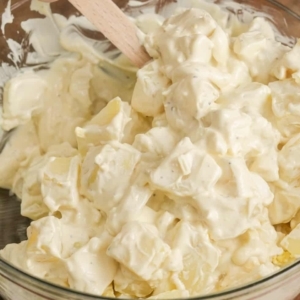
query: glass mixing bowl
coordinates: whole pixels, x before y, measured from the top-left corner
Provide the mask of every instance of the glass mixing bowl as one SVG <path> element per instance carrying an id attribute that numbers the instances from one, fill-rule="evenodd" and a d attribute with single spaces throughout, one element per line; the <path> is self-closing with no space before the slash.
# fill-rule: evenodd
<path id="1" fill-rule="evenodd" d="M 39 300 L 43 299 L 52 300 L 95 300 L 104 298 L 69 290 L 43 281 L 19 270 L 0 259 L 0 294 L 6 300 Z M 231 299 L 248 300 L 252 299 L 261 300 L 294 300 L 300 293 L 300 262 L 299 260 L 274 274 L 255 282 L 219 293 L 193 298 L 198 300 L 211 299 L 220 300 Z M 29 8 L 30 0 L 11 0 L 14 22 L 6 26 L 5 36 L 0 36 L 0 76 L 2 82 L 8 79 L 16 69 L 24 66 L 26 54 L 30 49 L 29 38 L 20 27 L 21 22 L 32 17 L 42 17 L 36 12 L 32 12 Z M 237 2 L 252 5 L 256 9 L 270 15 L 277 28 L 283 36 L 288 37 L 280 41 L 292 45 L 296 41 L 295 37 L 300 34 L 300 21 L 298 0 L 243 0 L 236 0 Z M 20 216 L 20 208 L 19 201 L 8 192 L 0 189 L 0 250 L 8 243 L 17 243 L 26 238 L 26 229 L 30 221 Z M 147 10 L 151 9 L 160 14 L 167 14 L 179 4 L 183 4 L 186 0 L 146 0 L 134 1 L 135 6 L 129 6 L 129 0 L 114 0 L 128 15 L 135 16 L 140 14 L 143 9 Z M 9 56 L 10 52 L 6 41 L 11 38 L 21 44 L 24 49 L 24 56 L 17 66 L 13 66 Z M 68 16 L 79 13 L 66 1 L 62 0 L 52 5 L 53 11 Z M 91 39 L 104 39 L 102 35 L 96 32 L 85 32 Z M 243 20 L 243 12 L 228 6 L 229 10 Z M 0 0 L 0 12 L 2 15 L 9 0 Z M 209 0 L 227 5 L 227 0 Z M 112 46 L 109 53 L 116 53 Z M 7 65 L 12 66 L 8 71 Z M 2 67 L 4 62 L 6 68 Z M 0 130 L 0 140 L 2 135 Z"/>

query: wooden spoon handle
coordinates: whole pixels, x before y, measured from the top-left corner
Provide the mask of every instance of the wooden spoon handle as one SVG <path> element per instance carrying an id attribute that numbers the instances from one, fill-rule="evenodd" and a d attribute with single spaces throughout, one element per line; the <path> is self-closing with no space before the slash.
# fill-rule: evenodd
<path id="1" fill-rule="evenodd" d="M 137 36 L 137 28 L 112 0 L 69 0 L 91 23 L 95 25 L 97 29 L 105 35 L 107 39 L 111 41 L 114 45 L 130 59 L 133 64 L 140 68 L 147 62 L 150 60 L 150 57 L 141 45 Z M 57 0 L 41 0 L 41 1 L 50 3 Z"/>

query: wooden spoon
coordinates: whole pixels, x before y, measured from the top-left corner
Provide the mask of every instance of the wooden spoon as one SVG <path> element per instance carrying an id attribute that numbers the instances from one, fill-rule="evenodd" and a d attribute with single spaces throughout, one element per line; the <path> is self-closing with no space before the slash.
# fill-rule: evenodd
<path id="1" fill-rule="evenodd" d="M 150 57 L 141 45 L 137 36 L 137 28 L 112 0 L 69 0 L 89 21 L 95 25 L 98 30 L 104 34 L 106 38 L 112 42 L 116 47 L 128 57 L 133 64 L 140 68 L 147 62 L 150 60 Z M 39 0 L 41 1 L 49 3 L 57 1 L 58 0 Z"/>

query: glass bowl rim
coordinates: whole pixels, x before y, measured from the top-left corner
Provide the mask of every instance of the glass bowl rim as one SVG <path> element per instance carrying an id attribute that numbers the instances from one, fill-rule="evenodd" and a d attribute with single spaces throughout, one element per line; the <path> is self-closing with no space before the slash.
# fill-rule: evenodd
<path id="1" fill-rule="evenodd" d="M 294 11 L 283 4 L 279 2 L 276 0 L 266 0 L 269 2 L 273 4 L 286 12 L 300 21 L 300 15 Z"/>
<path id="2" fill-rule="evenodd" d="M 12 265 L 2 258 L 0 256 L 0 268 L 4 271 L 7 269 L 11 274 L 17 278 L 20 275 L 24 277 L 28 280 L 34 280 L 40 287 L 40 285 L 46 288 L 46 291 L 50 291 L 53 289 L 59 292 L 69 293 L 70 296 L 81 296 L 91 300 L 94 299 L 94 300 L 117 299 L 130 300 L 127 298 L 116 298 L 104 296 L 100 296 L 87 293 L 79 291 L 73 290 L 69 288 L 57 285 L 34 276 Z M 236 293 L 245 292 L 250 289 L 258 287 L 264 283 L 277 278 L 284 275 L 300 266 L 300 258 L 294 262 L 282 268 L 278 271 L 270 275 L 243 285 L 224 290 L 220 292 L 216 292 L 209 294 L 197 296 L 192 296 L 184 299 L 193 300 L 199 300 L 216 299 L 217 297 L 232 296 Z M 19 279 L 13 280 L 10 278 L 13 276 L 7 276 L 0 273 L 0 277 L 3 277 L 22 288 L 32 292 L 38 295 L 35 291 L 19 283 Z M 3 266 L 5 268 L 1 268 Z"/>

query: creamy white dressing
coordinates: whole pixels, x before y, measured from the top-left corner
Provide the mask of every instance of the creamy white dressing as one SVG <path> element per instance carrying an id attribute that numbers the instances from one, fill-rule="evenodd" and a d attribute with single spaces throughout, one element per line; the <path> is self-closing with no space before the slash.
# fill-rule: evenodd
<path id="1" fill-rule="evenodd" d="M 5 35 L 5 26 L 8 24 L 13 23 L 14 17 L 11 11 L 11 0 L 8 0 L 7 5 L 1 17 L 1 30 L 4 37 Z"/>
<path id="2" fill-rule="evenodd" d="M 112 62 L 109 55 L 102 54 L 110 47 L 106 42 L 87 39 L 77 27 L 94 30 L 93 26 L 82 17 L 65 18 L 59 15 L 51 15 L 48 5 L 33 1 L 32 8 L 46 14 L 46 18 L 25 21 L 22 25 L 35 49 L 27 58 L 28 62 L 49 63 L 49 68 L 40 71 L 26 70 L 10 79 L 4 87 L 4 102 L 1 123 L 4 130 L 17 129 L 0 156 L 0 186 L 12 190 L 21 200 L 22 214 L 34 220 L 28 230 L 28 240 L 18 245 L 9 245 L 0 252 L 2 257 L 23 270 L 48 281 L 77 290 L 103 296 L 178 298 L 210 293 L 237 286 L 269 275 L 285 263 L 299 257 L 300 190 L 298 181 L 300 164 L 297 154 L 300 148 L 298 96 L 300 92 L 300 42 L 292 49 L 280 43 L 273 26 L 261 14 L 256 14 L 247 6 L 226 2 L 232 9 L 243 8 L 243 24 L 221 6 L 203 1 L 178 1 L 179 10 L 170 14 L 170 6 L 164 13 L 168 18 L 153 15 L 154 10 L 145 5 L 145 14 L 134 20 L 142 32 L 141 39 L 153 60 L 137 72 L 122 55 Z M 283 234 L 277 225 L 291 222 Z M 46 32 L 52 36 L 52 40 L 44 38 Z M 133 8 L 137 1 L 129 1 Z"/>

